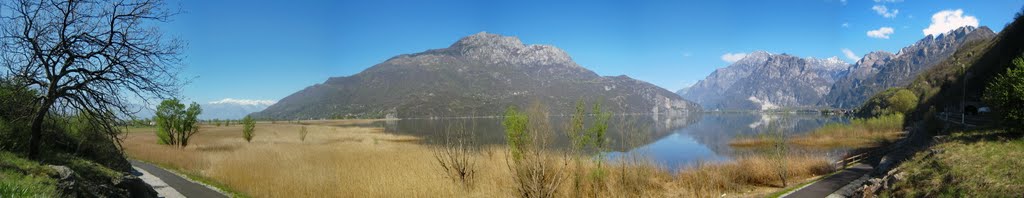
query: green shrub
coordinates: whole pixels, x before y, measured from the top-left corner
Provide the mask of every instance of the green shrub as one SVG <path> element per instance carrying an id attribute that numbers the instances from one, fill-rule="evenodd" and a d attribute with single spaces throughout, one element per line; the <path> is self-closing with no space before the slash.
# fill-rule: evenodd
<path id="1" fill-rule="evenodd" d="M 864 105 L 858 109 L 858 114 L 862 117 L 872 117 L 898 113 L 903 114 L 907 114 L 915 109 L 919 102 L 919 97 L 910 90 L 902 88 L 892 88 L 875 95 L 863 104 Z"/>
<path id="2" fill-rule="evenodd" d="M 0 110 L 0 140 L 0 150 L 5 150 L 15 152 L 27 151 L 30 125 L 28 117 L 33 114 L 35 107 L 35 98 L 38 94 L 34 91 L 9 80 L 4 79 L 0 79 Z"/>
<path id="3" fill-rule="evenodd" d="M 1018 132 L 1024 132 L 1024 58 L 1018 57 L 1013 60 L 1013 66 L 1008 67 L 1006 72 L 995 77 L 986 88 L 983 98 L 984 101 L 992 106 L 1001 119 L 1003 126 L 1011 130 Z"/>
<path id="4" fill-rule="evenodd" d="M 251 116 L 247 116 L 242 120 L 243 128 L 243 137 L 247 142 L 251 142 L 252 139 L 254 135 L 255 122 Z"/>
<path id="5" fill-rule="evenodd" d="M 300 140 L 303 141 L 305 140 L 308 133 L 306 126 L 302 126 L 300 129 L 299 134 L 300 136 Z"/>
<path id="6" fill-rule="evenodd" d="M 519 112 L 515 106 L 510 106 L 506 111 L 504 120 L 502 124 L 505 128 L 507 144 L 514 160 L 522 159 L 523 150 L 530 144 L 530 137 L 526 130 L 529 122 L 529 119 L 525 113 Z"/>
<path id="7" fill-rule="evenodd" d="M 904 115 L 900 113 L 896 113 L 870 118 L 859 118 L 851 120 L 851 125 L 854 127 L 858 127 L 867 129 L 872 132 L 898 131 L 902 129 L 902 126 L 904 122 Z"/>
<path id="8" fill-rule="evenodd" d="M 611 116 L 610 112 L 602 111 L 600 103 L 597 103 L 593 106 L 591 114 L 595 117 L 589 128 L 585 128 L 586 108 L 583 100 L 577 101 L 575 111 L 570 120 L 567 131 L 567 135 L 571 142 L 571 149 L 569 154 L 572 158 L 575 165 L 574 171 L 572 175 L 574 195 L 591 197 L 597 194 L 585 194 L 583 187 L 584 184 L 591 184 L 589 192 L 593 193 L 597 193 L 602 191 L 601 187 L 608 172 L 603 166 L 606 152 L 608 151 L 608 143 L 606 138 L 606 134 L 608 127 L 608 121 Z M 585 152 L 592 152 L 595 156 L 590 158 L 597 167 L 592 169 L 590 173 L 584 174 L 583 163 L 579 157 Z M 585 179 L 591 181 L 586 183 Z"/>
<path id="9" fill-rule="evenodd" d="M 506 112 L 505 119 L 502 124 L 506 127 L 507 140 L 511 154 L 507 164 L 512 175 L 518 197 L 553 197 L 557 194 L 557 190 L 563 180 L 566 162 L 554 155 L 550 154 L 546 148 L 553 138 L 551 135 L 554 131 L 549 122 L 547 108 L 535 101 L 525 113 L 519 111 L 511 106 Z"/>

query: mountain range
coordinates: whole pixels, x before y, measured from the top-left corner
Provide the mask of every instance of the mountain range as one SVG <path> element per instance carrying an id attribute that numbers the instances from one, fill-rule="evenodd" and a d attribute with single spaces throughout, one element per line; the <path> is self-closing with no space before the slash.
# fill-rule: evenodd
<path id="1" fill-rule="evenodd" d="M 903 86 L 910 82 L 914 76 L 952 55 L 958 48 L 966 43 L 990 39 L 996 35 L 988 28 L 965 26 L 936 36 L 929 35 L 895 54 L 883 51 L 869 53 L 852 65 L 845 63 L 834 57 L 826 59 L 801 58 L 785 54 L 773 54 L 762 51 L 757 51 L 726 67 L 718 69 L 704 79 L 687 88 L 676 92 L 686 99 L 699 103 L 706 109 L 731 110 L 763 110 L 783 108 L 817 108 L 821 107 L 854 108 L 876 93 L 892 87 Z"/>
<path id="2" fill-rule="evenodd" d="M 826 59 L 802 58 L 786 54 L 773 54 L 763 51 L 755 51 L 729 66 L 715 71 L 705 79 L 698 82 L 689 88 L 682 96 L 687 99 L 697 102 L 707 109 L 743 109 L 764 110 L 782 107 L 797 107 L 809 105 L 806 101 L 817 101 L 830 91 L 830 86 L 850 66 L 836 57 Z"/>
<path id="3" fill-rule="evenodd" d="M 201 104 L 202 112 L 199 116 L 200 118 L 205 120 L 214 119 L 240 119 L 252 113 L 261 111 L 274 104 L 276 101 L 264 100 L 251 100 L 226 98 L 221 100 L 209 102 L 205 104 Z"/>
<path id="4" fill-rule="evenodd" d="M 446 48 L 428 50 L 420 53 L 398 55 L 351 76 L 329 78 L 325 82 L 311 86 L 290 95 L 264 110 L 253 114 L 258 118 L 285 119 L 346 118 L 351 117 L 374 118 L 384 117 L 415 118 L 500 115 L 510 106 L 525 107 L 536 100 L 545 105 L 555 114 L 572 112 L 578 99 L 592 104 L 599 101 L 605 109 L 617 113 L 679 114 L 701 110 L 698 104 L 682 99 L 679 95 L 649 83 L 624 76 L 601 76 L 575 63 L 566 52 L 556 47 L 547 45 L 524 45 L 518 38 L 482 32 L 462 38 Z"/>

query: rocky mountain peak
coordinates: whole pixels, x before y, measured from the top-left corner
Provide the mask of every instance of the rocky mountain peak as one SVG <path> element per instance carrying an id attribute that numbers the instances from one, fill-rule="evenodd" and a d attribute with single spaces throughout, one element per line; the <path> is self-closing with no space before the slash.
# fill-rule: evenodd
<path id="1" fill-rule="evenodd" d="M 450 46 L 450 48 L 466 48 L 489 47 L 499 48 L 518 49 L 527 47 L 517 37 L 511 36 L 504 36 L 502 35 L 484 32 L 480 32 L 462 38 Z"/>
<path id="2" fill-rule="evenodd" d="M 971 26 L 967 26 L 963 27 L 960 27 L 945 33 L 941 34 L 937 37 L 934 39 L 940 39 L 945 36 L 952 36 L 957 38 L 961 38 L 970 34 L 976 30 L 978 30 L 978 28 Z M 989 28 L 984 28 L 987 29 Z"/>
<path id="3" fill-rule="evenodd" d="M 462 38 L 443 51 L 453 51 L 466 59 L 479 61 L 492 64 L 533 65 L 560 65 L 572 67 L 578 67 L 566 52 L 556 47 L 548 45 L 524 45 L 517 37 L 500 35 L 485 32 L 481 32 Z"/>
<path id="4" fill-rule="evenodd" d="M 772 53 L 765 51 L 761 50 L 757 50 L 757 51 L 752 52 L 740 60 L 743 61 L 743 59 L 750 59 L 753 61 L 762 60 L 767 58 L 773 55 Z"/>
<path id="5" fill-rule="evenodd" d="M 985 26 L 978 27 L 969 26 L 965 26 L 937 35 L 928 35 L 914 44 L 903 48 L 895 55 L 902 56 L 909 54 L 918 54 L 922 50 L 929 48 L 934 48 L 929 51 L 949 49 L 954 49 L 966 41 L 970 40 L 990 38 L 995 36 L 995 34 L 992 30 Z"/>
<path id="6" fill-rule="evenodd" d="M 883 63 L 887 61 L 892 58 L 895 54 L 885 51 L 875 51 L 867 54 L 860 59 L 855 65 L 855 67 L 860 67 L 867 66 L 869 67 L 874 65 Z"/>

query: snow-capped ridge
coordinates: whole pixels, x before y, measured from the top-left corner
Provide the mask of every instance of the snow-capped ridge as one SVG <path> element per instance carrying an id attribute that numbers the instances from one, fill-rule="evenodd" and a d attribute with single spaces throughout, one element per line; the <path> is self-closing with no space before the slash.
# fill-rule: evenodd
<path id="1" fill-rule="evenodd" d="M 272 105 L 276 103 L 276 101 L 270 100 L 259 100 L 241 99 L 227 98 L 221 99 L 223 100 L 209 102 L 209 104 L 226 104 L 247 105 L 253 105 L 251 106 L 259 105 L 268 106 Z"/>

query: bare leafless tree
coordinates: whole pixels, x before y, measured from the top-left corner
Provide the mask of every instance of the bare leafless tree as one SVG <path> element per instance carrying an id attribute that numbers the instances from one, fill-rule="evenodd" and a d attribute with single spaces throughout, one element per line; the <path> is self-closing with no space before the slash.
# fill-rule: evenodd
<path id="1" fill-rule="evenodd" d="M 138 111 L 138 105 L 133 105 L 132 99 L 144 101 L 155 98 L 168 98 L 176 93 L 181 84 L 177 76 L 180 67 L 181 57 L 179 52 L 184 46 L 179 40 L 165 38 L 155 24 L 168 21 L 170 17 L 177 13 L 165 9 L 165 3 L 160 0 L 14 0 L 4 3 L 0 20 L 0 58 L 12 77 L 24 81 L 25 85 L 39 92 L 37 109 L 32 116 L 29 157 L 37 160 L 42 136 L 41 130 L 44 119 L 51 112 L 83 112 L 93 115 L 112 115 L 98 117 L 93 121 L 101 124 L 109 133 L 117 133 L 114 125 L 119 120 L 112 112 L 116 112 L 120 115 L 132 115 Z"/>
<path id="2" fill-rule="evenodd" d="M 479 145 L 476 145 L 475 138 L 475 134 L 472 130 L 476 129 L 475 123 L 467 125 L 467 120 L 463 119 L 453 120 L 445 130 L 444 139 L 441 145 L 437 148 L 433 149 L 433 155 L 445 176 L 467 189 L 472 188 L 479 169 L 478 165 L 478 161 L 476 157 L 479 153 Z"/>

